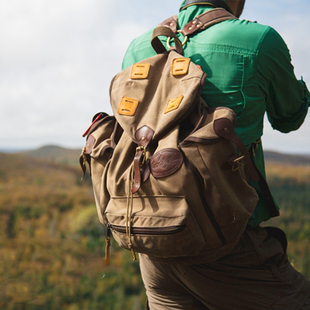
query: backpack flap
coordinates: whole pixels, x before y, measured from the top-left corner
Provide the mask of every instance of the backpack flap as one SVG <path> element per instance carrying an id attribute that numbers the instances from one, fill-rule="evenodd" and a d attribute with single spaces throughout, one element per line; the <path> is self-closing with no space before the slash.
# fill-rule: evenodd
<path id="1" fill-rule="evenodd" d="M 151 140 L 157 140 L 185 117 L 194 106 L 196 100 L 199 96 L 206 77 L 205 73 L 187 58 L 186 58 L 174 51 L 164 53 L 154 56 L 136 64 L 126 69 L 114 77 L 111 83 L 110 92 L 111 104 L 114 115 L 121 126 L 131 139 L 139 144 L 136 134 L 139 129 L 145 126 L 149 127 L 154 133 Z"/>

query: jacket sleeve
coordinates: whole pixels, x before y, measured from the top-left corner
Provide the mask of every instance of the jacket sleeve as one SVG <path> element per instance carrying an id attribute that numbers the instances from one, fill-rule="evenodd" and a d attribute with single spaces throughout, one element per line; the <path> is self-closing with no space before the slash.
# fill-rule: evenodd
<path id="1" fill-rule="evenodd" d="M 306 116 L 310 100 L 310 94 L 304 81 L 296 79 L 291 61 L 290 53 L 285 43 L 279 34 L 270 27 L 261 44 L 258 56 L 258 78 L 266 99 L 266 109 L 268 118 L 273 128 L 282 132 L 287 133 L 291 131 L 296 130 L 301 126 Z"/>

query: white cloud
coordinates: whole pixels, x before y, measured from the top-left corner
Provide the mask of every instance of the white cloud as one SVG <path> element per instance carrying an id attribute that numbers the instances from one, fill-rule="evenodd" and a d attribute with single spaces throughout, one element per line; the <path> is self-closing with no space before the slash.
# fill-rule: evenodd
<path id="1" fill-rule="evenodd" d="M 155 3 L 143 0 L 26 0 L 1 0 L 0 5 L 0 128 L 0 147 L 37 147 L 44 144 L 55 143 L 65 146 L 76 147 L 83 145 L 84 141 L 81 136 L 95 113 L 99 111 L 110 112 L 108 91 L 111 78 L 120 70 L 123 56 L 130 41 L 141 33 L 177 12 L 182 0 L 173 1 L 159 0 Z M 269 20 L 284 37 L 291 49 L 297 73 L 310 82 L 309 40 L 305 39 L 307 35 L 309 10 L 301 9 L 293 15 L 291 6 L 282 5 L 283 1 L 266 1 L 248 2 L 247 18 L 257 19 L 267 24 Z M 309 124 L 300 132 L 309 137 Z M 281 9 L 278 18 L 274 13 L 277 6 Z M 272 145 L 273 132 L 266 142 Z M 285 148 L 284 143 L 278 146 L 280 150 Z M 302 135 L 296 133 L 295 142 Z M 304 148 L 304 144 L 300 144 L 296 149 Z M 274 7 L 269 10 L 268 5 Z"/>

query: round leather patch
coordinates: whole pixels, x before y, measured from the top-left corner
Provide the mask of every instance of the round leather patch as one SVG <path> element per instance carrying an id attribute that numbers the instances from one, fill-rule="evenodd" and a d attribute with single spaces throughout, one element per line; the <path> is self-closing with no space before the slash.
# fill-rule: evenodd
<path id="1" fill-rule="evenodd" d="M 153 155 L 150 159 L 150 166 L 152 175 L 156 178 L 161 178 L 166 177 L 176 172 L 181 166 L 183 162 L 183 156 L 180 151 L 177 150 L 173 148 L 167 148 L 159 151 Z"/>

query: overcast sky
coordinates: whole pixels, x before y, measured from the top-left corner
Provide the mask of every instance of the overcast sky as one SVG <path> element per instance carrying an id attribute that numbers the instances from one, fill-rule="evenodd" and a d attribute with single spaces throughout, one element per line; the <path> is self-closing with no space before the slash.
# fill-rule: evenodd
<path id="1" fill-rule="evenodd" d="M 111 78 L 120 70 L 123 56 L 129 43 L 132 39 L 168 17 L 177 13 L 182 0 L 162 0 L 156 1 L 138 0 L 0 0 L 0 7 L 0 138 L 0 149 L 15 148 L 34 148 L 49 144 L 56 144 L 64 147 L 79 148 L 84 145 L 84 140 L 81 136 L 88 126 L 93 115 L 101 110 L 110 113 L 108 90 Z M 272 26 L 281 34 L 290 49 L 297 78 L 303 77 L 310 86 L 310 0 L 304 0 L 248 0 L 242 18 L 253 20 Z M 310 119 L 309 115 L 299 131 L 285 135 L 272 130 L 266 121 L 264 140 L 265 149 L 291 153 L 310 153 Z"/>

